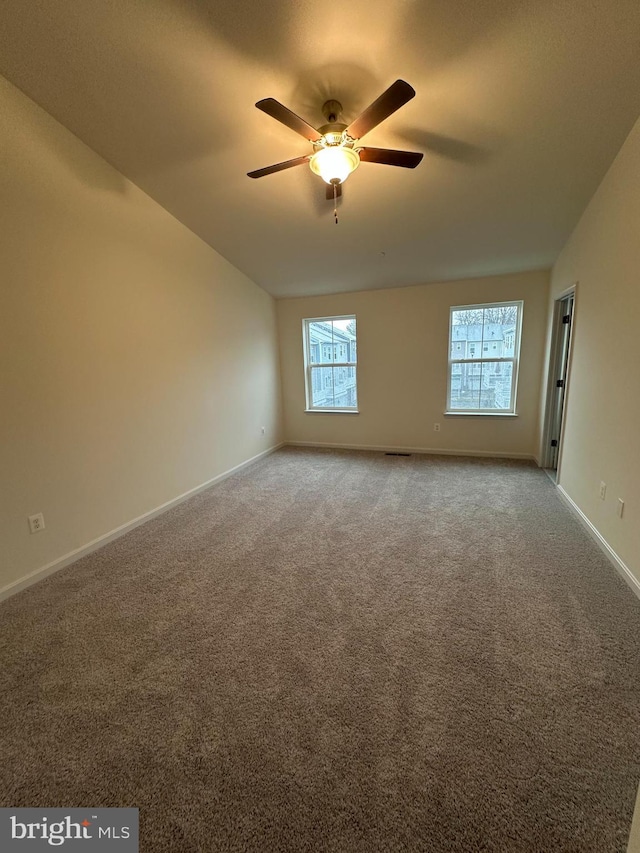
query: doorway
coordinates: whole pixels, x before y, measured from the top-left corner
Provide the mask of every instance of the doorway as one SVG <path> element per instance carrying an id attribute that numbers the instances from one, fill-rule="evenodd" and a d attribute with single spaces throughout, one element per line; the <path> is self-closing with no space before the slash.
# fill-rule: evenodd
<path id="1" fill-rule="evenodd" d="M 542 463 L 543 467 L 555 482 L 557 479 L 562 445 L 564 412 L 567 387 L 572 330 L 574 313 L 575 285 L 555 301 L 554 307 L 545 426 L 545 440 Z"/>

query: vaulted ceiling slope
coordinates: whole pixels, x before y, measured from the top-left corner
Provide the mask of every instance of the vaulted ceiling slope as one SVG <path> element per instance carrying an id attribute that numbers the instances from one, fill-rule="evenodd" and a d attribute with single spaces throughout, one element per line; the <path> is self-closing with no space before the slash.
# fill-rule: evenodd
<path id="1" fill-rule="evenodd" d="M 0 34 L 0 72 L 259 285 L 278 297 L 395 286 L 551 266 L 640 112 L 640 4 L 635 0 L 428 0 L 260 0 L 16 0 L 4 0 Z M 245 173 L 282 160 L 311 153 L 310 144 L 253 106 L 260 99 L 273 96 L 316 127 L 324 122 L 320 107 L 330 97 L 342 102 L 347 123 L 398 77 L 414 86 L 416 97 L 366 137 L 366 145 L 424 151 L 425 158 L 415 171 L 364 162 L 345 183 L 336 226 L 322 180 L 304 166 L 251 181 Z"/>

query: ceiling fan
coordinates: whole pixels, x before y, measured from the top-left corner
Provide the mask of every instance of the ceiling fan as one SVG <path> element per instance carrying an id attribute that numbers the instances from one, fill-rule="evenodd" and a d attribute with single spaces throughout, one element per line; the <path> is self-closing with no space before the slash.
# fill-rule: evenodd
<path id="1" fill-rule="evenodd" d="M 371 104 L 348 126 L 338 120 L 342 111 L 342 106 L 337 100 L 328 100 L 323 106 L 322 111 L 328 123 L 316 129 L 275 99 L 269 98 L 258 101 L 255 106 L 305 138 L 313 145 L 313 153 L 285 161 L 248 173 L 250 178 L 258 178 L 293 167 L 306 164 L 327 183 L 326 197 L 335 201 L 342 193 L 342 184 L 362 161 L 414 169 L 423 158 L 423 154 L 391 149 L 364 147 L 359 144 L 361 138 L 414 97 L 416 92 L 406 81 L 397 80 Z"/>

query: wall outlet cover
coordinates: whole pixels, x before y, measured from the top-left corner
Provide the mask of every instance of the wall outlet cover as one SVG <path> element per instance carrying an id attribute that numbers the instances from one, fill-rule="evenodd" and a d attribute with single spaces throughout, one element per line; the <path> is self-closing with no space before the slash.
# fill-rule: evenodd
<path id="1" fill-rule="evenodd" d="M 42 513 L 38 513 L 28 517 L 29 527 L 31 533 L 35 533 L 40 531 L 44 529 L 45 525 L 44 518 Z"/>

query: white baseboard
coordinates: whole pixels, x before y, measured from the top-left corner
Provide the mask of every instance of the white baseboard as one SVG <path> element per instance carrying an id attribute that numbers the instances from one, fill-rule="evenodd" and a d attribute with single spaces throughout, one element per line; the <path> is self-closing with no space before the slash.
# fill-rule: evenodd
<path id="1" fill-rule="evenodd" d="M 573 512 L 618 572 L 638 597 L 640 598 L 640 582 L 625 563 L 612 548 L 589 519 L 568 494 L 562 486 L 558 485 L 556 487 L 560 496 L 566 504 Z"/>
<path id="2" fill-rule="evenodd" d="M 117 539 L 137 527 L 152 519 L 216 484 L 274 452 L 284 445 L 283 441 L 180 495 L 76 549 L 0 589 L 0 602 L 4 600 L 109 543 Z"/>
<path id="3" fill-rule="evenodd" d="M 425 454 L 440 455 L 519 459 L 535 461 L 535 457 L 531 454 L 488 451 L 481 451 L 454 449 L 430 448 L 350 444 L 295 441 L 285 441 L 286 446 L 311 447 L 350 450 L 358 450 L 383 452 Z"/>

